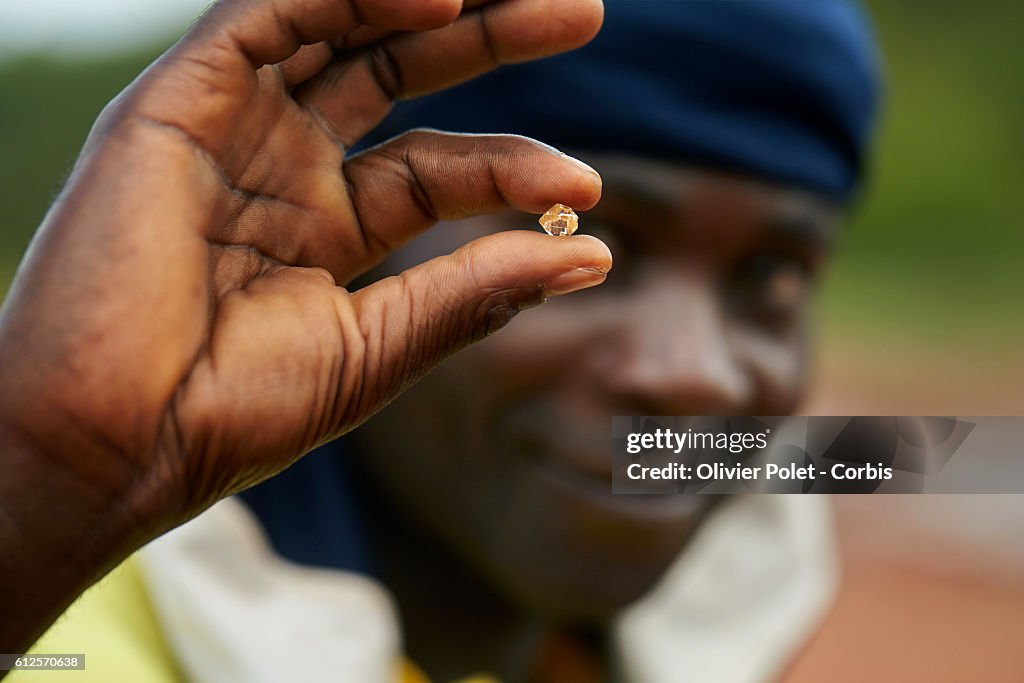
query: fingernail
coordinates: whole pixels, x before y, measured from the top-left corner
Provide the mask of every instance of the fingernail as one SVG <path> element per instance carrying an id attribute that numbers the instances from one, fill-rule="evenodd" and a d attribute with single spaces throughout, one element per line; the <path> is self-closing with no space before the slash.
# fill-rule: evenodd
<path id="1" fill-rule="evenodd" d="M 608 273 L 592 268 L 576 268 L 559 275 L 548 281 L 544 288 L 544 296 L 549 297 L 559 296 L 600 284 L 606 279 Z"/>

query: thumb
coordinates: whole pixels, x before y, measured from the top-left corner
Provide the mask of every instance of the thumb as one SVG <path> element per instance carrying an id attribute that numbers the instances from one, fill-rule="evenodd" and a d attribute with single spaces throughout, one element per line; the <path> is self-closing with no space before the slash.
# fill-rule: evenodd
<path id="1" fill-rule="evenodd" d="M 477 239 L 448 255 L 436 258 L 393 277 L 386 278 L 355 293 L 353 302 L 366 342 L 365 387 L 374 387 L 376 401 L 389 401 L 448 355 L 500 329 L 522 310 L 541 304 L 547 299 L 603 283 L 613 261 L 606 245 L 592 236 L 554 237 L 531 231 L 508 231 Z"/>

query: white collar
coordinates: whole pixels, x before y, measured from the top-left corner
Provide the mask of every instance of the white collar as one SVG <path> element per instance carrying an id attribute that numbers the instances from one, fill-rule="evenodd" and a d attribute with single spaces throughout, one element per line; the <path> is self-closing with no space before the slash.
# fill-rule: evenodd
<path id="1" fill-rule="evenodd" d="M 147 546 L 140 554 L 144 580 L 162 629 L 189 679 L 198 683 L 267 682 L 283 680 L 393 682 L 401 650 L 396 610 L 386 590 L 372 579 L 352 573 L 306 567 L 285 561 L 272 551 L 254 515 L 242 503 L 229 499 Z M 829 500 L 820 496 L 754 495 L 731 499 L 713 514 L 657 586 L 616 621 L 617 651 L 627 680 L 636 683 L 658 683 L 681 680 L 750 683 L 775 679 L 817 624 L 833 595 L 837 577 Z"/>

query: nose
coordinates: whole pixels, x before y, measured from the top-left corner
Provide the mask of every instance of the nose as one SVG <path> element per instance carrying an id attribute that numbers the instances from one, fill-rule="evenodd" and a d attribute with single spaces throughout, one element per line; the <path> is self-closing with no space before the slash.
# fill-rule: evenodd
<path id="1" fill-rule="evenodd" d="M 744 368 L 730 345 L 727 314 L 710 275 L 695 268 L 655 268 L 648 269 L 643 279 L 625 292 L 606 336 L 597 342 L 591 358 L 595 381 L 607 394 L 606 399 L 625 414 L 672 415 L 721 415 L 742 413 L 752 402 L 755 380 Z"/>

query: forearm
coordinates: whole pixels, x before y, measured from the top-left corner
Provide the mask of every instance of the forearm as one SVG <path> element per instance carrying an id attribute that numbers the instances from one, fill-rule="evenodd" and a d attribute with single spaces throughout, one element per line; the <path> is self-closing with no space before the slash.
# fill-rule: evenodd
<path id="1" fill-rule="evenodd" d="M 0 589 L 0 652 L 23 653 L 66 608 L 83 591 L 156 533 L 140 518 L 133 498 L 70 470 L 40 450 L 32 448 L 23 437 L 0 420 Z"/>

